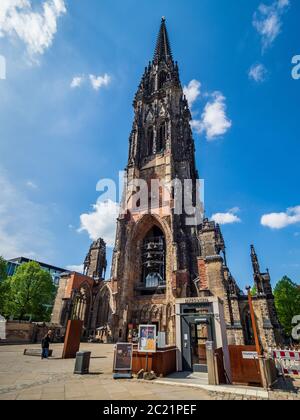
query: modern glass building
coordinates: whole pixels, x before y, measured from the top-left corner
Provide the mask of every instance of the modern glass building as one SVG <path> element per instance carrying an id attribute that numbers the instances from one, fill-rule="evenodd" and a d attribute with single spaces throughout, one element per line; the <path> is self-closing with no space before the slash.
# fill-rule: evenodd
<path id="1" fill-rule="evenodd" d="M 53 266 L 48 264 L 35 261 L 40 265 L 42 269 L 48 272 L 49 272 L 52 277 L 54 285 L 58 286 L 61 274 L 64 273 L 69 272 L 69 270 Z M 7 261 L 7 272 L 8 276 L 12 276 L 20 265 L 33 261 L 35 260 L 33 260 L 23 257 L 19 257 Z"/>

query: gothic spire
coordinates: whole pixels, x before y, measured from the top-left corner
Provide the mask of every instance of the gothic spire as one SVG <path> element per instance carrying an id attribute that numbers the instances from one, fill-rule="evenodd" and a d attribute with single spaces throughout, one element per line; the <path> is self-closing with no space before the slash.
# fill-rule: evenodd
<path id="1" fill-rule="evenodd" d="M 166 21 L 165 17 L 162 17 L 162 19 L 160 29 L 157 40 L 154 56 L 154 61 L 159 62 L 163 61 L 161 60 L 168 61 L 170 58 L 172 61 L 172 53 L 166 26 Z"/>
<path id="2" fill-rule="evenodd" d="M 255 275 L 259 275 L 260 273 L 260 268 L 259 264 L 258 257 L 255 250 L 254 245 L 251 245 L 251 257 L 252 263 L 254 274 Z"/>

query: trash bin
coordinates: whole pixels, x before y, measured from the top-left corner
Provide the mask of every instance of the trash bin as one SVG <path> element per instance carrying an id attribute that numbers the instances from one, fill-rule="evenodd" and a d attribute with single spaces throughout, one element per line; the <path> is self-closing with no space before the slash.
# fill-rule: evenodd
<path id="1" fill-rule="evenodd" d="M 75 365 L 74 374 L 82 374 L 80 375 L 88 374 L 89 372 L 89 368 L 90 362 L 91 352 L 86 352 L 82 351 L 84 352 L 77 352 L 76 355 L 76 360 Z"/>

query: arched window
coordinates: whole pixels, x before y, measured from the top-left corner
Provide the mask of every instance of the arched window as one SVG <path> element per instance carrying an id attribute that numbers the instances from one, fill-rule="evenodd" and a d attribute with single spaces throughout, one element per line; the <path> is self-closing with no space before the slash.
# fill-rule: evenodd
<path id="1" fill-rule="evenodd" d="M 88 328 L 88 323 L 90 303 L 90 292 L 89 287 L 87 284 L 83 284 L 80 288 L 79 290 L 75 290 L 74 292 L 71 318 L 74 320 L 80 320 L 84 322 L 84 326 Z"/>
<path id="2" fill-rule="evenodd" d="M 109 322 L 110 314 L 111 314 L 110 301 L 110 294 L 108 288 L 105 288 L 98 293 L 100 293 L 98 311 L 96 325 L 97 328 L 105 327 Z"/>
<path id="3" fill-rule="evenodd" d="M 158 132 L 157 143 L 157 152 L 159 153 L 164 150 L 165 146 L 166 128 L 166 124 L 164 123 L 162 123 L 160 127 Z"/>
<path id="4" fill-rule="evenodd" d="M 149 93 L 152 94 L 155 92 L 155 79 L 154 77 L 150 80 L 149 87 Z"/>
<path id="5" fill-rule="evenodd" d="M 143 269 L 142 272 L 142 282 L 145 286 L 145 290 L 153 293 L 164 290 L 166 282 L 165 277 L 165 261 L 166 251 L 165 240 L 163 232 L 155 225 L 148 233 L 145 238 L 143 243 L 142 258 Z"/>
<path id="6" fill-rule="evenodd" d="M 154 136 L 154 134 L 153 127 L 149 127 L 147 131 L 147 153 L 149 156 L 153 154 Z"/>
<path id="7" fill-rule="evenodd" d="M 242 313 L 242 321 L 243 329 L 245 340 L 246 345 L 253 345 L 254 343 L 254 337 L 251 319 L 251 316 L 249 306 L 247 305 L 244 309 Z"/>
<path id="8" fill-rule="evenodd" d="M 161 71 L 159 75 L 158 82 L 158 89 L 161 89 L 163 87 L 167 80 L 167 73 L 165 71 Z"/>

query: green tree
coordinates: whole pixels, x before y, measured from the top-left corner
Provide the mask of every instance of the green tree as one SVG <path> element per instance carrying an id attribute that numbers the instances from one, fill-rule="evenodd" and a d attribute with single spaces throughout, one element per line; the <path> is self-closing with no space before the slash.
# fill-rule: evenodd
<path id="1" fill-rule="evenodd" d="M 55 295 L 56 289 L 53 284 L 51 275 L 43 270 L 37 262 L 30 262 L 20 266 L 12 277 L 9 278 L 8 292 L 5 304 L 5 313 L 10 316 L 12 316 L 16 319 L 22 320 L 29 317 L 34 321 L 49 321 L 51 310 Z"/>
<path id="2" fill-rule="evenodd" d="M 252 296 L 256 296 L 258 291 L 257 290 L 256 284 L 255 286 L 253 286 L 251 290 L 251 294 Z"/>
<path id="3" fill-rule="evenodd" d="M 293 317 L 300 314 L 300 287 L 285 275 L 277 284 L 274 290 L 275 304 L 277 312 L 280 322 L 284 329 L 287 335 L 291 336 L 292 326 L 292 321 Z"/>
<path id="4" fill-rule="evenodd" d="M 7 270 L 7 265 L 5 260 L 0 256 L 0 314 L 3 315 L 4 315 L 4 308 L 6 297 L 6 292 L 7 286 L 6 288 Z"/>
<path id="5" fill-rule="evenodd" d="M 0 282 L 4 281 L 7 277 L 7 264 L 5 260 L 0 255 Z"/>

